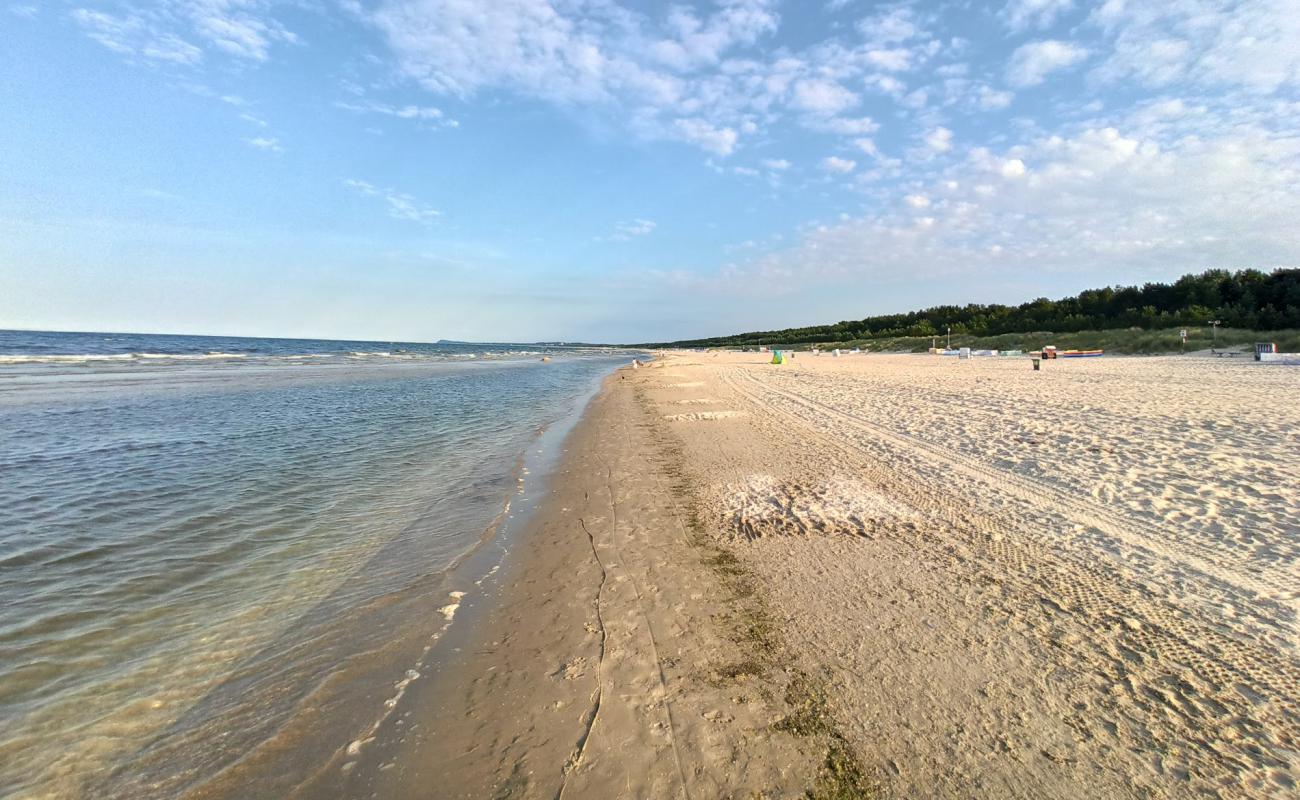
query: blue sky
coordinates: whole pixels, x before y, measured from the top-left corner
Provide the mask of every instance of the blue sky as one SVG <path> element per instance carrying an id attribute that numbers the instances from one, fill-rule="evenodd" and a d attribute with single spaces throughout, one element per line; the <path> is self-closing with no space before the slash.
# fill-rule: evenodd
<path id="1" fill-rule="evenodd" d="M 892 3 L 753 0 L 668 4 L 606 0 L 0 0 L 0 327 L 376 338 L 642 341 L 825 322 L 949 302 L 1015 302 L 1115 282 L 1140 282 L 1210 268 L 1300 265 L 1300 11 L 1293 0 L 1028 0 Z"/>

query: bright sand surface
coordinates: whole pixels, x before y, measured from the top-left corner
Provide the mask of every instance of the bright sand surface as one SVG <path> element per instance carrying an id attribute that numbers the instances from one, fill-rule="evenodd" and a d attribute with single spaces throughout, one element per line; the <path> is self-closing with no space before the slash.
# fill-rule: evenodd
<path id="1" fill-rule="evenodd" d="M 1186 358 L 1106 358 L 1051 362 L 1035 373 L 1027 359 L 800 355 L 778 367 L 759 354 L 666 354 L 647 368 L 615 374 L 573 435 L 550 496 L 521 545 L 499 603 L 436 679 L 421 683 L 397 725 L 379 734 L 371 760 L 327 773 L 309 796 L 783 797 L 838 790 L 892 798 L 1296 797 L 1300 768 L 1300 671 L 1296 615 L 1300 595 L 1300 370 L 1242 362 Z"/>

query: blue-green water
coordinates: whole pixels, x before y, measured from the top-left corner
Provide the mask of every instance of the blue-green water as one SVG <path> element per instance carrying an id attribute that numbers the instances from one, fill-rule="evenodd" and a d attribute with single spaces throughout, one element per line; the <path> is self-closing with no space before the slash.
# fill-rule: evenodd
<path id="1" fill-rule="evenodd" d="M 449 569 L 483 545 L 519 484 L 521 458 L 543 429 L 572 414 L 600 377 L 628 357 L 605 352 L 556 350 L 544 364 L 536 347 L 406 345 L 146 336 L 94 345 L 66 338 L 116 334 L 0 334 L 0 797 L 171 797 L 315 720 L 335 726 L 340 708 L 359 732 L 368 725 L 367 702 L 393 694 L 389 671 L 372 669 L 372 662 L 397 666 L 443 626 Z"/>

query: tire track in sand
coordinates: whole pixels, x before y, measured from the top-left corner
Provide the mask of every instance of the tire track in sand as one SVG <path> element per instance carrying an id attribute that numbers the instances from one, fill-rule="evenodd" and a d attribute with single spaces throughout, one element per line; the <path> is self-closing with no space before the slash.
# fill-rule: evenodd
<path id="1" fill-rule="evenodd" d="M 868 421 L 837 408 L 790 392 L 743 370 L 740 376 L 769 392 L 812 411 L 828 415 L 906 450 L 916 450 L 930 458 L 947 464 L 954 472 L 1030 503 L 1038 503 L 1049 497 L 1053 510 L 1064 513 L 1077 524 L 1096 529 L 1131 548 L 1147 551 L 1219 583 L 1233 594 L 1244 594 L 1248 600 L 1270 604 L 1292 621 L 1296 618 L 1296 610 L 1293 601 L 1298 593 L 1295 587 L 1264 575 L 1235 572 L 1224 569 L 1216 562 L 1222 554 L 1195 541 L 1179 541 L 1175 547 L 1162 542 L 1106 507 L 1019 474 L 989 466 L 973 458 Z"/>
<path id="2" fill-rule="evenodd" d="M 1004 508 L 992 515 L 962 513 L 942 491 L 917 491 L 898 475 L 876 472 L 879 480 L 931 505 L 931 510 L 961 525 L 973 526 L 981 535 L 969 544 L 1031 582 L 1044 600 L 1063 599 L 1066 611 L 1093 634 L 1069 645 L 1080 669 L 1101 671 L 1114 686 L 1109 699 L 1102 700 L 1114 718 L 1126 718 L 1136 740 L 1176 748 L 1192 769 L 1212 774 L 1252 773 L 1265 784 L 1274 771 L 1287 769 L 1287 755 L 1300 745 L 1300 673 L 1296 663 L 1255 634 L 1226 628 L 1205 614 L 1194 614 L 1167 599 L 1159 578 L 1117 571 L 1110 560 L 1089 555 L 1090 542 L 1061 536 L 1027 523 L 1048 521 L 1032 514 L 1046 491 L 1020 476 L 1013 476 L 865 421 L 827 405 L 782 390 L 741 370 L 727 370 L 722 378 L 751 405 L 801 425 L 831 445 L 853 451 L 870 462 L 879 462 L 879 454 L 823 431 L 827 418 L 882 442 L 910 472 L 922 469 L 906 455 L 914 451 L 962 476 L 1008 494 L 1025 505 L 1027 513 Z M 1051 508 L 1067 520 L 1091 526 L 1147 554 L 1145 569 L 1183 568 L 1197 585 L 1183 597 L 1194 602 L 1219 591 L 1250 594 L 1251 589 L 1197 555 L 1187 555 L 1155 542 L 1112 513 L 1095 513 L 1089 503 L 1073 501 Z M 1096 720 L 1076 720 L 1094 736 Z M 949 551 L 956 545 L 924 533 Z M 1190 671 L 1179 677 L 1179 665 Z M 1059 489 L 1048 494 L 1058 500 Z"/>

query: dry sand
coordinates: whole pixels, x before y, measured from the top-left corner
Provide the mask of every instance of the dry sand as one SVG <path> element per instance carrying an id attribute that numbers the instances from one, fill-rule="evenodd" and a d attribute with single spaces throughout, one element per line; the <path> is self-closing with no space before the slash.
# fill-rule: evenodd
<path id="1" fill-rule="evenodd" d="M 1034 373 L 1028 361 L 907 356 L 801 357 L 778 367 L 757 354 L 669 356 L 666 365 L 718 402 L 706 409 L 744 415 L 705 424 L 677 423 L 689 476 L 706 500 L 708 526 L 756 573 L 778 612 L 784 638 L 807 671 L 826 675 L 840 729 L 886 797 L 1296 797 L 1300 768 L 1300 668 L 1296 618 L 1300 581 L 1300 371 L 1255 364 L 1172 358 L 1060 360 Z M 646 371 L 647 394 L 669 414 L 681 391 Z"/>
<path id="2" fill-rule="evenodd" d="M 328 771 L 303 797 L 790 797 L 983 798 L 1296 797 L 1300 748 L 1300 666 L 1296 614 L 1300 599 L 1300 370 L 1245 363 L 1179 358 L 1062 360 L 1033 373 L 1027 359 L 969 361 L 927 356 L 800 356 L 781 367 L 756 354 L 666 354 L 648 367 L 612 377 L 572 437 L 551 495 L 509 566 L 512 585 L 436 679 L 414 683 L 411 703 L 354 769 Z"/>

